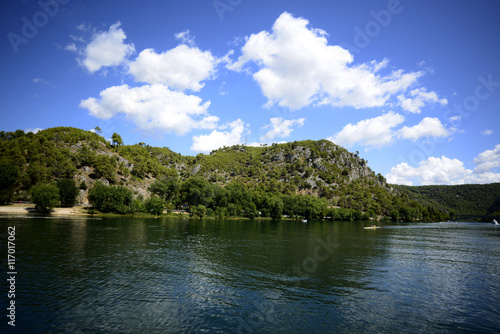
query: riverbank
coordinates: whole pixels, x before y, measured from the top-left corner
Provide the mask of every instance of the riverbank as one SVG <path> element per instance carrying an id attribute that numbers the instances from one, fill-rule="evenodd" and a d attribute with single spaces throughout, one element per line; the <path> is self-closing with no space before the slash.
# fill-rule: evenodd
<path id="1" fill-rule="evenodd" d="M 12 203 L 12 204 L 0 206 L 0 214 L 38 214 L 35 210 L 35 204 L 17 203 Z M 84 207 L 72 207 L 68 208 L 54 208 L 54 212 L 51 212 L 52 215 L 71 216 L 90 216 L 86 211 L 85 213 Z"/>

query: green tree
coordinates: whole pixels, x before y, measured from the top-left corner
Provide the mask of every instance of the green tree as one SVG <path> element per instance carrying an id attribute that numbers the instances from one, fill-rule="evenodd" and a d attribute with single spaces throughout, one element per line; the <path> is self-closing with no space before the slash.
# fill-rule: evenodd
<path id="1" fill-rule="evenodd" d="M 123 141 L 120 135 L 116 133 L 113 133 L 111 140 L 112 138 L 112 144 L 115 146 L 123 145 Z"/>
<path id="2" fill-rule="evenodd" d="M 152 214 L 157 216 L 162 215 L 164 208 L 164 204 L 163 199 L 157 196 L 152 196 L 146 200 L 145 203 L 145 208 L 148 213 Z"/>
<path id="3" fill-rule="evenodd" d="M 54 207 L 59 203 L 60 199 L 59 194 L 59 190 L 57 186 L 50 184 L 42 185 L 35 186 L 31 188 L 31 201 L 36 205 L 35 208 L 38 212 L 48 213 L 51 212 Z"/>
<path id="4" fill-rule="evenodd" d="M 59 193 L 61 202 L 61 206 L 66 207 L 72 207 L 75 205 L 77 197 L 79 194 L 79 190 L 74 180 L 70 179 L 58 179 L 57 182 L 57 186 L 59 189 Z"/>
<path id="5" fill-rule="evenodd" d="M 163 198 L 167 201 L 171 201 L 178 195 L 179 191 L 179 182 L 177 177 L 165 177 L 157 180 L 148 188 L 148 190 L 162 198 Z"/>
<path id="6" fill-rule="evenodd" d="M 212 206 L 214 199 L 214 187 L 207 181 L 202 179 L 194 178 L 189 178 L 180 185 L 181 202 L 190 205 L 189 206 L 202 204 L 207 207 Z"/>
<path id="7" fill-rule="evenodd" d="M 190 216 L 197 216 L 201 219 L 205 216 L 207 208 L 203 205 L 201 204 L 196 206 L 196 205 L 191 207 L 190 212 Z"/>
<path id="8" fill-rule="evenodd" d="M 277 196 L 273 195 L 272 195 L 268 197 L 270 198 L 266 204 L 269 206 L 267 207 L 269 214 L 269 216 L 274 219 L 280 219 L 282 218 L 284 203 L 283 205 L 283 200 Z"/>
<path id="9" fill-rule="evenodd" d="M 105 155 L 98 155 L 95 160 L 95 162 L 94 166 L 96 170 L 98 177 L 102 177 L 108 180 L 114 180 L 115 173 L 116 161 L 112 158 Z"/>
<path id="10" fill-rule="evenodd" d="M 18 170 L 16 166 L 10 163 L 6 162 L 2 162 L 0 165 L 0 204 L 4 204 L 10 202 L 11 198 L 12 198 L 17 180 L 18 174 Z"/>
<path id="11" fill-rule="evenodd" d="M 125 187 L 119 186 L 105 186 L 99 182 L 96 183 L 89 193 L 89 202 L 98 210 L 104 212 L 112 212 L 122 214 L 124 214 L 132 212 L 132 208 L 133 194 L 131 190 Z"/>

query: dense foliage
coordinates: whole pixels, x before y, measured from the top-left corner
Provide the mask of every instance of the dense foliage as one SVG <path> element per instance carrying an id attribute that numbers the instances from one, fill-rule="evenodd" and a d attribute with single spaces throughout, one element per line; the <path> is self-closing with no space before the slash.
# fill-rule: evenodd
<path id="1" fill-rule="evenodd" d="M 218 149 L 207 155 L 183 156 L 166 148 L 152 147 L 143 143 L 125 145 L 119 134 L 113 133 L 111 144 L 101 136 L 99 127 L 93 132 L 67 127 L 45 129 L 35 134 L 22 131 L 8 132 L 0 131 L 0 203 L 6 203 L 13 199 L 25 199 L 32 187 L 56 182 L 58 186 L 61 205 L 72 206 L 80 190 L 99 211 L 120 213 L 145 212 L 156 214 L 176 208 L 188 210 L 192 215 L 200 217 L 208 216 L 221 217 L 235 216 L 280 218 L 284 216 L 317 219 L 325 217 L 341 220 L 379 218 L 408 221 L 419 220 L 445 220 L 453 214 L 472 213 L 484 214 L 487 210 L 498 210 L 500 205 L 492 206 L 500 196 L 496 185 L 453 186 L 437 188 L 392 186 L 387 184 L 383 176 L 372 171 L 364 159 L 327 140 L 313 141 L 309 140 L 258 147 L 235 146 Z"/>
<path id="2" fill-rule="evenodd" d="M 15 165 L 7 162 L 0 162 L 0 204 L 4 204 L 8 203 L 13 196 L 15 187 L 17 182 L 18 175 L 18 171 Z"/>
<path id="3" fill-rule="evenodd" d="M 48 184 L 46 185 L 40 185 L 32 187 L 30 191 L 31 193 L 31 198 L 32 202 L 36 205 L 35 208 L 38 212 L 47 213 L 51 212 L 53 208 L 59 204 L 60 197 L 59 194 L 59 190 L 56 185 Z"/>
<path id="4" fill-rule="evenodd" d="M 445 185 L 423 186 L 414 187 L 406 186 L 396 186 L 396 189 L 400 192 L 407 195 L 412 199 L 430 206 L 443 208 L 457 215 L 476 215 L 480 216 L 494 213 L 497 209 L 494 204 L 500 197 L 500 183 L 492 183 L 483 185 L 475 184 L 457 185 L 451 186 Z"/>
<path id="5" fill-rule="evenodd" d="M 79 190 L 74 180 L 70 179 L 57 179 L 57 187 L 58 187 L 61 204 L 61 206 L 66 207 L 72 207 L 76 204 L 76 200 L 79 193 Z"/>
<path id="6" fill-rule="evenodd" d="M 133 211 L 132 206 L 133 194 L 131 190 L 122 186 L 106 186 L 99 182 L 98 181 L 89 193 L 89 201 L 97 210 L 104 212 L 110 212 L 122 214 L 130 213 Z"/>

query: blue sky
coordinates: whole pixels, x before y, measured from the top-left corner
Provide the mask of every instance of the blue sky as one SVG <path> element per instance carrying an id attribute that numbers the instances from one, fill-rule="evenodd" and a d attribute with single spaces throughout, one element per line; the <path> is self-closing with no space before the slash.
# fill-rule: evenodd
<path id="1" fill-rule="evenodd" d="M 2 59 L 0 129 L 6 131 L 21 129 L 27 131 L 59 126 L 71 126 L 89 130 L 99 126 L 107 139 L 116 131 L 128 145 L 143 142 L 189 155 L 208 152 L 221 146 L 239 144 L 255 145 L 310 139 L 328 139 L 360 155 L 376 173 L 380 173 L 393 183 L 420 185 L 500 182 L 500 41 L 500 4 L 496 1 L 358 1 L 262 1 L 258 0 L 158 1 L 92 1 L 64 0 L 21 1 L 13 0 L 0 3 L 2 40 L 0 52 Z"/>

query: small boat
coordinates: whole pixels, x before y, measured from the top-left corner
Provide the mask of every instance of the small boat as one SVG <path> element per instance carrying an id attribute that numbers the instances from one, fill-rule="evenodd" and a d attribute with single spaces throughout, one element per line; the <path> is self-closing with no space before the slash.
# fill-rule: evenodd
<path id="1" fill-rule="evenodd" d="M 307 223 L 309 221 L 307 219 L 303 219 L 302 221 L 303 223 Z"/>
<path id="2" fill-rule="evenodd" d="M 493 219 L 492 224 L 496 225 L 500 225 L 500 223 L 497 223 L 499 222 L 495 219 Z"/>
<path id="3" fill-rule="evenodd" d="M 374 225 L 370 225 L 372 226 L 365 226 L 364 229 L 376 229 L 381 227 Z"/>

